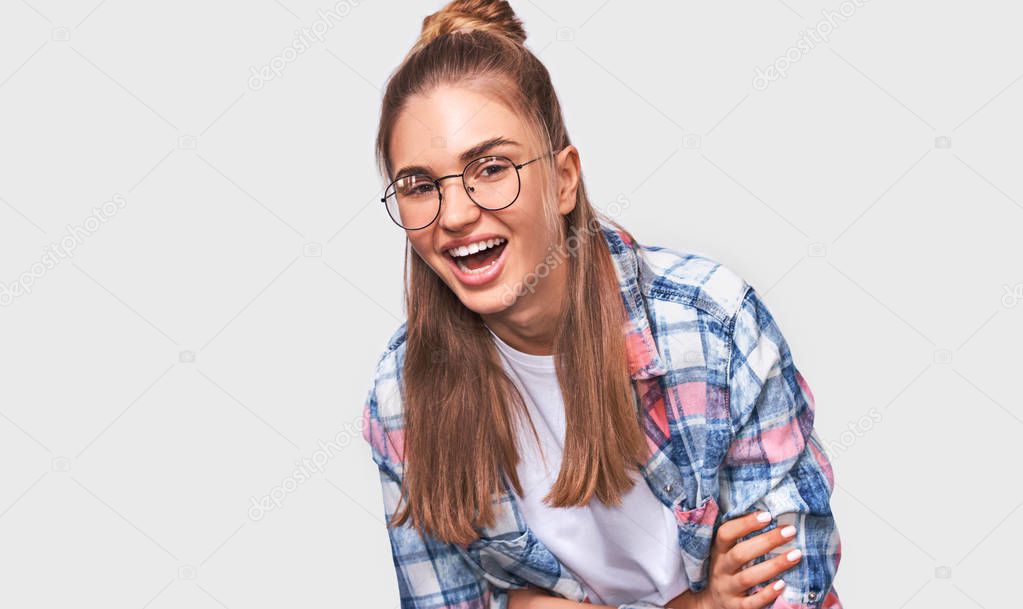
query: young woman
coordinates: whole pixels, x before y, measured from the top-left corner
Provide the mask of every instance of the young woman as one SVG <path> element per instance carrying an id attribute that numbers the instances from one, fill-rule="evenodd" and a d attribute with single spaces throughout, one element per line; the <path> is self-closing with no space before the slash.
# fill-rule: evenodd
<path id="1" fill-rule="evenodd" d="M 552 608 L 591 606 L 627 608 L 841 608 L 832 584 L 840 558 L 840 542 L 829 504 L 834 474 L 813 428 L 814 399 L 770 313 L 755 290 L 731 270 L 703 256 L 638 243 L 624 228 L 592 207 L 581 178 L 579 151 L 570 142 L 548 71 L 524 45 L 525 31 L 506 1 L 456 0 L 425 19 L 420 39 L 391 77 L 383 101 L 376 151 L 388 184 L 381 203 L 407 237 L 405 284 L 407 321 L 397 329 L 379 359 L 365 409 L 365 436 L 379 470 L 402 608 Z"/>

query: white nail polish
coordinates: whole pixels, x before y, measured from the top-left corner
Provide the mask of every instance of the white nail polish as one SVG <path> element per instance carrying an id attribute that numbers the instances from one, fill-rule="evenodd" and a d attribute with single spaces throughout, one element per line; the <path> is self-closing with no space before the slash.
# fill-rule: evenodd
<path id="1" fill-rule="evenodd" d="M 773 588 L 774 590 L 778 590 L 782 589 L 785 585 L 785 584 L 784 580 L 779 580 L 773 584 Z"/>
<path id="2" fill-rule="evenodd" d="M 781 535 L 786 538 L 794 537 L 796 532 L 796 527 L 790 525 L 785 527 L 781 531 Z"/>
<path id="3" fill-rule="evenodd" d="M 766 523 L 768 522 L 773 518 L 769 512 L 760 512 L 755 519 L 762 523 Z"/>
<path id="4" fill-rule="evenodd" d="M 794 549 L 787 554 L 786 557 L 789 561 L 794 561 L 798 559 L 802 554 L 801 550 L 797 549 Z"/>

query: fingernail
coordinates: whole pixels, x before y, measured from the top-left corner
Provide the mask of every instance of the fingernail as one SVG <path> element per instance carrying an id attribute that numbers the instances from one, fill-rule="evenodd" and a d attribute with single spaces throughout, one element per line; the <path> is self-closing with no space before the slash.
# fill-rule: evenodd
<path id="1" fill-rule="evenodd" d="M 786 538 L 789 538 L 794 536 L 796 532 L 796 528 L 790 525 L 785 527 L 781 531 L 781 535 Z"/>
<path id="2" fill-rule="evenodd" d="M 756 518 L 759 522 L 766 523 L 770 521 L 772 517 L 769 512 L 761 512 L 757 514 Z"/>
<path id="3" fill-rule="evenodd" d="M 784 580 L 779 580 L 773 584 L 773 588 L 774 590 L 778 590 L 782 589 L 785 585 L 785 584 Z"/>
<path id="4" fill-rule="evenodd" d="M 787 554 L 786 557 L 789 561 L 794 561 L 798 559 L 802 554 L 801 550 L 797 549 L 794 549 Z"/>

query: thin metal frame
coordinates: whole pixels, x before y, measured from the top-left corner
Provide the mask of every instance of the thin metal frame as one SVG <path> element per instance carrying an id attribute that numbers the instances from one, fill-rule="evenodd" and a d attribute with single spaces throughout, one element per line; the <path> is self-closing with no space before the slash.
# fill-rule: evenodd
<path id="1" fill-rule="evenodd" d="M 443 195 L 440 181 L 460 176 L 463 188 L 473 203 L 482 209 L 490 211 L 498 211 L 506 208 L 516 202 L 520 193 L 522 184 L 520 170 L 527 165 L 547 156 L 552 156 L 555 152 L 552 150 L 531 160 L 516 164 L 509 157 L 501 155 L 485 155 L 472 160 L 465 165 L 461 173 L 451 174 L 435 178 L 425 174 L 411 174 L 398 177 L 390 182 L 384 192 L 384 196 L 380 200 L 384 205 L 388 215 L 395 224 L 404 230 L 421 230 L 431 225 L 439 217 L 443 201 Z M 438 196 L 437 212 L 431 220 L 419 228 L 407 228 L 398 222 L 387 209 L 388 193 L 398 180 L 419 176 L 434 183 Z M 495 208 L 486 207 L 475 200 L 472 195 L 473 190 L 465 182 L 464 175 L 469 167 L 484 159 L 503 159 L 509 162 L 516 170 L 517 182 L 517 191 L 511 202 L 501 207 Z"/>

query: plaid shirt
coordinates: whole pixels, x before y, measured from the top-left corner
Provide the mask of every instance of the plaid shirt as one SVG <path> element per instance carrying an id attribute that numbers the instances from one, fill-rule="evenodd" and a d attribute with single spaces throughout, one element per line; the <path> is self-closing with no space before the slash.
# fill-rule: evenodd
<path id="1" fill-rule="evenodd" d="M 788 524 L 796 525 L 798 536 L 755 563 L 798 546 L 803 552 L 802 561 L 782 574 L 787 586 L 772 607 L 776 609 L 842 609 L 832 584 L 841 556 L 840 540 L 829 502 L 834 484 L 831 466 L 813 426 L 815 404 L 809 386 L 794 364 L 787 343 L 758 293 L 736 273 L 705 256 L 636 243 L 615 225 L 601 219 L 602 233 L 612 253 L 628 318 L 626 329 L 629 368 L 635 392 L 638 415 L 650 453 L 641 471 L 652 491 L 677 517 L 679 546 L 692 591 L 707 587 L 710 548 L 716 524 L 756 510 L 768 510 L 776 520 L 755 534 Z M 496 523 L 479 529 L 480 537 L 467 545 L 449 544 L 419 534 L 408 524 L 388 530 L 403 609 L 494 609 L 507 607 L 507 590 L 529 586 L 543 588 L 562 598 L 592 603 L 577 579 L 530 530 L 505 479 L 502 492 L 494 498 Z M 364 411 L 364 435 L 379 470 L 385 513 L 388 520 L 398 506 L 403 469 L 403 423 L 400 384 L 406 335 L 403 322 L 380 357 Z M 620 609 L 659 608 L 648 602 L 619 605 Z"/>

